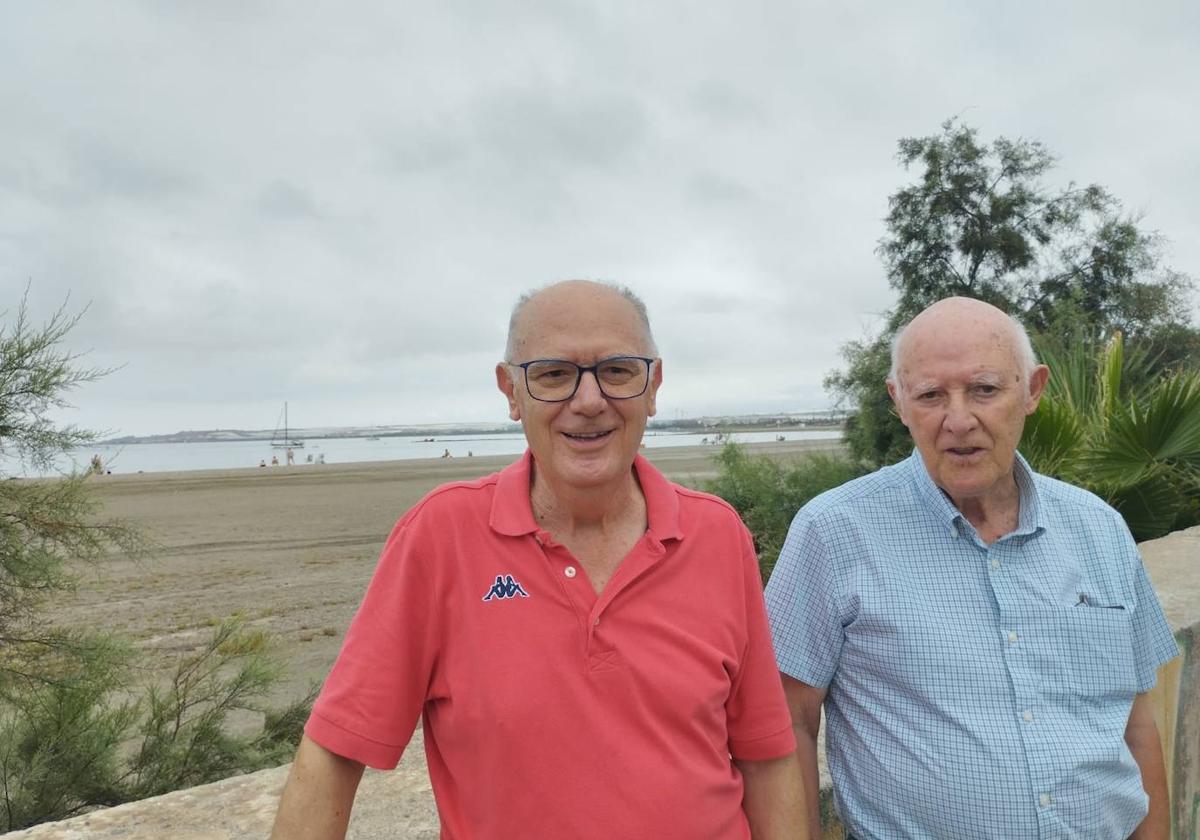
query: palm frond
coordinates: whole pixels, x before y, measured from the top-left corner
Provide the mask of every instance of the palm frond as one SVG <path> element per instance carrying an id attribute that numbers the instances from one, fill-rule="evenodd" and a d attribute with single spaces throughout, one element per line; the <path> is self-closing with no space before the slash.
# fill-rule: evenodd
<path id="1" fill-rule="evenodd" d="M 1043 338 L 1038 345 L 1042 359 L 1051 367 L 1051 379 L 1037 411 L 1028 419 L 1020 448 L 1036 470 L 1076 483 L 1100 495 L 1121 512 L 1137 539 L 1146 539 L 1200 522 L 1200 373 L 1155 371 L 1153 359 L 1139 346 L 1126 347 L 1122 334 L 1116 333 L 1103 348 L 1068 344 L 1057 338 Z"/>
<path id="2" fill-rule="evenodd" d="M 1142 541 L 1163 536 L 1175 528 L 1181 513 L 1187 506 L 1187 499 L 1165 471 L 1146 478 L 1132 485 L 1112 491 L 1106 499 L 1124 518 L 1136 541 Z"/>
<path id="3" fill-rule="evenodd" d="M 1100 418 L 1110 418 L 1120 405 L 1122 375 L 1124 359 L 1122 334 L 1118 330 L 1112 337 L 1102 353 L 1098 370 L 1098 406 Z"/>
<path id="4" fill-rule="evenodd" d="M 1164 378 L 1141 400 L 1114 412 L 1102 437 L 1082 458 L 1082 466 L 1098 480 L 1131 484 L 1144 479 L 1162 467 L 1179 469 L 1186 474 L 1200 473 L 1200 376 L 1189 374 Z"/>
<path id="5" fill-rule="evenodd" d="M 1096 398 L 1095 352 L 1090 346 L 1077 344 L 1064 346 L 1046 337 L 1041 337 L 1037 342 L 1038 356 L 1050 369 L 1051 373 L 1043 398 L 1064 403 L 1078 413 L 1089 414 Z"/>
<path id="6" fill-rule="evenodd" d="M 1020 450 L 1036 471 L 1069 481 L 1074 479 L 1074 464 L 1078 459 L 1081 448 L 1086 442 L 1086 423 L 1068 400 L 1051 398 L 1044 396 L 1035 412 L 1027 418 L 1020 446 Z"/>

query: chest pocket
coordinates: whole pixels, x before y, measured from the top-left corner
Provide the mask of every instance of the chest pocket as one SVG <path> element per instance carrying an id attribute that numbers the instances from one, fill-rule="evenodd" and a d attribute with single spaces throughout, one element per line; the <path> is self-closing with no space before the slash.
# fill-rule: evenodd
<path id="1" fill-rule="evenodd" d="M 1084 700 L 1112 700 L 1131 697 L 1137 691 L 1132 641 L 1131 611 L 1122 607 L 1081 606 L 1063 607 L 1059 610 L 1058 635 L 1064 660 L 1064 674 L 1069 692 Z"/>

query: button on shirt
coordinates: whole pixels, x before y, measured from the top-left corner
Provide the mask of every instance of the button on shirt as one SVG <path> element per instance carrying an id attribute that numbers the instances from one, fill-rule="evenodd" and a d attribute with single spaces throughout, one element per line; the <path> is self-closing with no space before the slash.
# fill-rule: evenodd
<path id="1" fill-rule="evenodd" d="M 918 453 L 911 458 L 818 496 L 797 514 L 765 594 L 780 670 L 805 684 L 826 689 L 827 752 L 838 811 L 850 832 L 865 837 L 1126 838 L 1144 817 L 1147 803 L 1137 767 L 1122 738 L 1134 696 L 1153 687 L 1158 666 L 1178 653 L 1127 527 L 1116 512 L 1087 491 L 1033 473 L 1018 454 L 1014 469 L 1021 497 L 1017 530 L 988 546 L 930 478 Z"/>

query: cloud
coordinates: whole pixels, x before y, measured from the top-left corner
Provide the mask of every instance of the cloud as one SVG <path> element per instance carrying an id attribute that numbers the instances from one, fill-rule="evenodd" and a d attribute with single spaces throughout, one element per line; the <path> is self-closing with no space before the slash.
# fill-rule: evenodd
<path id="1" fill-rule="evenodd" d="M 973 5 L 799 5 L 770 0 L 742 6 L 461 0 L 334 7 L 259 3 L 149 4 L 131 1 L 99 7 L 28 5 L 0 10 L 0 110 L 0 309 L 32 281 L 31 306 L 44 315 L 65 299 L 92 306 L 68 341 L 119 372 L 77 394 L 79 423 L 135 433 L 268 424 L 288 398 L 304 424 L 486 419 L 503 413 L 491 379 L 510 308 L 520 291 L 571 276 L 627 282 L 647 300 L 666 363 L 663 410 L 819 408 L 822 376 L 839 363 L 838 346 L 874 328 L 893 298 L 875 251 L 889 194 L 913 175 L 895 165 L 897 138 L 934 133 L 943 119 L 960 113 L 985 135 L 1041 138 L 1061 159 L 1052 181 L 1101 182 L 1170 241 L 1171 267 L 1197 275 L 1200 173 L 1190 141 L 1200 117 L 1194 93 L 1200 25 L 1194 5 L 1180 2 Z"/>
<path id="2" fill-rule="evenodd" d="M 299 220 L 314 220 L 321 217 L 313 198 L 304 190 L 290 183 L 277 180 L 265 186 L 259 193 L 256 203 L 259 210 L 267 218 L 280 221 Z"/>

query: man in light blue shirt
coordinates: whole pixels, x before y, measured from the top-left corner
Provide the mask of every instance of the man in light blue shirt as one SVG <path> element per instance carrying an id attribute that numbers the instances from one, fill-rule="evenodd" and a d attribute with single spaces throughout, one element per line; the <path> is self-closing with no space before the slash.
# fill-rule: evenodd
<path id="1" fill-rule="evenodd" d="M 1016 451 L 1026 416 L 1035 409 L 1050 372 L 1036 361 L 1023 328 L 999 310 L 976 300 L 950 297 L 929 307 L 897 335 L 887 388 L 917 447 L 911 458 L 821 495 L 798 512 L 766 592 L 774 639 L 804 766 L 810 815 L 817 814 L 816 740 L 823 703 L 828 724 L 827 749 L 836 805 L 848 832 L 858 840 L 905 838 L 1167 838 L 1169 805 L 1160 742 L 1145 693 L 1154 685 L 1157 668 L 1178 652 L 1123 519 L 1093 494 L 1032 472 Z"/>

